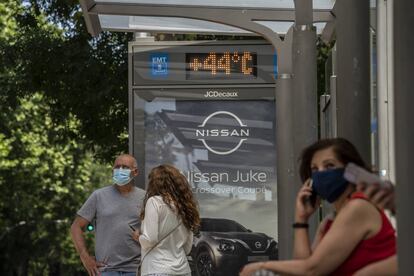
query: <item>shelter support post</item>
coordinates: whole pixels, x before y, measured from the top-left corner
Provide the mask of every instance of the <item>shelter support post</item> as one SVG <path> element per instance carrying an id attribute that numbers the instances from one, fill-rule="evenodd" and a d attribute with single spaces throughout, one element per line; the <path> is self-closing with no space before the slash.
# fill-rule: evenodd
<path id="1" fill-rule="evenodd" d="M 392 14 L 394 0 L 377 0 L 377 25 L 376 38 L 377 44 L 377 71 L 378 127 L 378 168 L 382 176 L 392 181 L 395 181 L 395 161 L 394 112 L 394 94 L 393 67 L 393 25 Z"/>
<path id="2" fill-rule="evenodd" d="M 370 19 L 369 0 L 338 0 L 335 5 L 337 19 L 336 25 L 337 49 L 337 133 L 338 137 L 343 137 L 351 141 L 356 147 L 361 154 L 362 158 L 369 164 L 371 159 L 370 132 L 370 62 L 369 29 Z"/>
<path id="3" fill-rule="evenodd" d="M 414 222 L 412 212 L 412 204 L 414 192 L 414 188 L 412 170 L 412 163 L 414 151 L 414 124 L 412 112 L 414 100 L 414 95 L 412 86 L 414 67 L 414 37 L 412 34 L 412 27 L 414 23 L 414 15 L 413 17 L 414 3 L 412 0 L 399 0 L 394 2 L 394 60 L 395 68 L 394 72 L 395 104 L 395 134 L 396 156 L 397 215 L 398 227 L 398 249 L 399 271 L 398 275 L 414 275 L 414 266 L 412 262 L 414 254 L 414 239 L 411 234 L 414 233 Z"/>
<path id="4" fill-rule="evenodd" d="M 293 206 L 296 195 L 302 184 L 299 174 L 299 158 L 303 149 L 318 140 L 317 89 L 317 65 L 316 58 L 317 54 L 316 43 L 316 29 L 311 22 L 309 24 L 303 25 L 295 24 L 293 32 L 293 88 L 292 92 L 293 98 L 292 103 L 293 117 L 294 121 L 293 125 L 294 129 L 292 138 L 294 142 L 295 169 L 296 181 L 291 184 L 294 191 L 294 195 L 292 205 Z M 316 231 L 318 220 L 317 212 L 310 219 L 309 235 L 313 237 Z"/>
<path id="5" fill-rule="evenodd" d="M 291 92 L 292 90 L 292 74 L 279 74 L 276 86 L 276 123 L 277 131 L 276 135 L 277 145 L 277 162 L 278 202 L 278 223 L 279 259 L 287 259 L 291 256 L 293 241 L 293 231 L 291 226 L 293 222 L 293 212 L 294 206 L 295 192 L 294 185 L 297 181 L 295 169 L 295 160 L 292 136 L 293 117 Z"/>
<path id="6" fill-rule="evenodd" d="M 298 172 L 298 159 L 303 148 L 316 141 L 318 137 L 317 124 L 316 53 L 316 30 L 313 26 L 313 15 L 312 2 L 305 0 L 295 0 L 295 11 L 296 19 L 294 27 L 286 34 L 292 36 L 284 40 L 284 46 L 279 49 L 278 56 L 284 56 L 286 63 L 290 63 L 290 71 L 286 70 L 278 77 L 276 88 L 276 96 L 277 112 L 276 116 L 277 128 L 277 149 L 278 197 L 279 206 L 278 211 L 279 259 L 288 259 L 292 257 L 293 247 L 293 231 L 291 226 L 294 221 L 294 208 L 297 193 L 301 186 L 301 182 Z M 310 235 L 314 235 L 318 219 L 315 215 L 310 222 Z M 279 64 L 282 66 L 287 64 Z M 292 74 L 285 73 L 292 72 Z"/>

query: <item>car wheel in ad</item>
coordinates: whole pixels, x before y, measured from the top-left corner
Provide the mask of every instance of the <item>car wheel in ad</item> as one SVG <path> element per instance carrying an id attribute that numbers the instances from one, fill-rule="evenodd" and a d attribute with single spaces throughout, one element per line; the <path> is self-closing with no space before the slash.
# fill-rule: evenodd
<path id="1" fill-rule="evenodd" d="M 196 259 L 196 267 L 197 275 L 200 276 L 214 276 L 213 269 L 213 261 L 208 251 L 204 250 L 205 251 L 200 251 Z"/>

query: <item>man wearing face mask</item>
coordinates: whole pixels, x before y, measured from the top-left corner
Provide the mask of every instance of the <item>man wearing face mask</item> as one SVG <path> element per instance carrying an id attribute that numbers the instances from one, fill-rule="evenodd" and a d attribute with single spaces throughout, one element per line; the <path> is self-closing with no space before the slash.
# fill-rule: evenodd
<path id="1" fill-rule="evenodd" d="M 140 223 L 138 214 L 142 206 L 145 191 L 134 186 L 132 179 L 138 175 L 137 163 L 134 157 L 128 154 L 122 154 L 116 158 L 113 168 L 113 185 L 107 186 L 94 191 L 79 210 L 75 219 L 71 227 L 71 236 L 82 263 L 90 276 L 100 275 L 105 276 L 134 276 L 138 265 L 141 251 L 138 243 L 132 239 L 132 228 L 139 229 Z M 90 255 L 85 245 L 83 233 L 88 224 L 95 222 L 95 257 Z"/>

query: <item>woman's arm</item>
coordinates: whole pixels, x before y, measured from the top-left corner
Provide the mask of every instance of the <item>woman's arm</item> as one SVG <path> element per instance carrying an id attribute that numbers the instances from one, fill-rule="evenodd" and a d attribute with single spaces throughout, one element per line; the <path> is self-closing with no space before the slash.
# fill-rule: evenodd
<path id="1" fill-rule="evenodd" d="M 294 228 L 294 238 L 293 259 L 304 259 L 308 258 L 311 254 L 310 242 L 309 239 L 308 228 Z"/>
<path id="2" fill-rule="evenodd" d="M 355 273 L 354 276 L 375 276 L 379 275 L 390 276 L 397 276 L 398 274 L 398 266 L 397 255 L 394 255 L 384 260 L 373 263 L 366 266 Z"/>
<path id="3" fill-rule="evenodd" d="M 377 210 L 368 202 L 364 200 L 351 200 L 340 212 L 332 225 L 331 229 L 326 234 L 318 246 L 310 257 L 302 260 L 282 261 L 274 261 L 259 263 L 254 263 L 246 266 L 240 275 L 245 276 L 251 275 L 255 271 L 259 269 L 265 269 L 284 274 L 295 275 L 327 275 L 336 269 L 350 254 L 355 248 L 359 242 L 365 238 L 373 231 L 378 230 L 381 225 L 381 218 Z M 376 225 L 377 221 L 380 226 Z"/>
<path id="4" fill-rule="evenodd" d="M 314 238 L 311 249 L 313 252 L 319 244 L 323 237 L 326 226 L 329 220 L 332 220 L 333 222 L 334 217 L 332 213 L 326 216 L 319 225 Z"/>
<path id="5" fill-rule="evenodd" d="M 296 198 L 295 219 L 295 223 L 307 223 L 310 216 L 315 212 L 316 208 L 319 204 L 319 200 L 316 202 L 311 203 L 309 199 L 312 194 L 312 189 L 310 185 L 310 179 L 308 179 L 303 185 L 299 191 Z M 311 248 L 309 239 L 308 228 L 294 228 L 293 259 L 303 259 L 308 258 L 311 254 Z"/>
<path id="6" fill-rule="evenodd" d="M 142 248 L 150 248 L 158 242 L 159 238 L 159 227 L 158 223 L 159 219 L 159 207 L 154 197 L 150 197 L 147 201 L 145 208 L 145 216 L 141 231 L 143 232 L 139 236 L 139 241 Z"/>
<path id="7" fill-rule="evenodd" d="M 190 234 L 188 238 L 185 242 L 183 248 L 184 246 L 184 250 L 187 256 L 191 251 L 193 243 L 193 234 L 190 230 Z"/>

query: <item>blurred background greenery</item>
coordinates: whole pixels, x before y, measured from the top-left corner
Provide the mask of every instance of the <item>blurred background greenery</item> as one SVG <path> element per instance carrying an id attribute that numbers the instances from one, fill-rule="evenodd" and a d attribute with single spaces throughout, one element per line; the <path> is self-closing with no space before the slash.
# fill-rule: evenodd
<path id="1" fill-rule="evenodd" d="M 94 188 L 110 184 L 112 159 L 118 152 L 127 152 L 127 43 L 130 38 L 127 34 L 104 34 L 95 40 L 87 34 L 80 8 L 76 0 L 32 0 L 28 1 L 12 0 L 2 0 L 0 4 L 0 275 L 86 275 L 70 239 L 69 228 L 76 212 Z M 92 245 L 92 232 L 88 241 Z"/>

